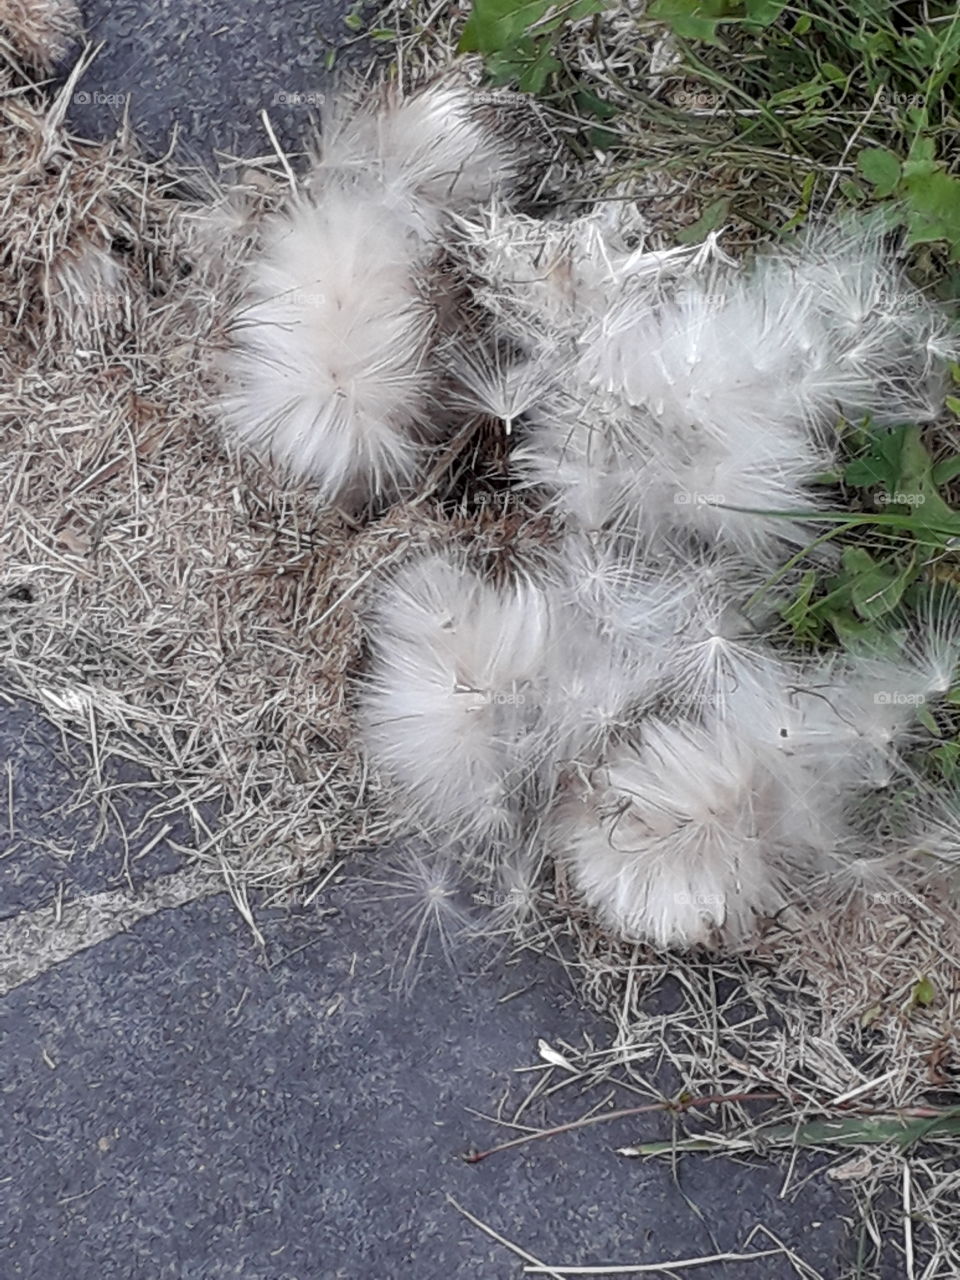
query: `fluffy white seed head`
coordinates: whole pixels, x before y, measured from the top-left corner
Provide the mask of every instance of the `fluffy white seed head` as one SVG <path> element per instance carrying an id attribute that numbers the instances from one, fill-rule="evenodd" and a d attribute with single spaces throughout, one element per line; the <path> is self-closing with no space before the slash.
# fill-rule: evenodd
<path id="1" fill-rule="evenodd" d="M 709 432 L 739 427 L 756 431 L 758 440 L 792 425 L 823 432 L 839 414 L 891 422 L 930 417 L 947 358 L 957 350 L 944 316 L 908 283 L 877 228 L 852 231 L 830 226 L 759 257 L 748 271 L 713 269 L 686 279 L 672 292 L 619 298 L 583 332 L 582 373 L 604 388 L 624 395 L 630 403 L 645 406 L 676 431 L 694 423 Z"/>
<path id="2" fill-rule="evenodd" d="M 797 377 L 797 358 L 807 339 L 801 314 L 770 316 L 761 306 L 747 279 L 734 271 L 712 271 L 684 282 L 680 288 L 668 293 L 619 299 L 581 338 L 581 375 L 606 391 L 621 396 L 631 405 L 646 408 L 671 431 L 684 431 L 691 423 L 708 432 L 722 430 L 733 422 L 763 432 L 784 422 L 802 421 L 808 412 L 806 386 Z"/>
<path id="3" fill-rule="evenodd" d="M 759 260 L 757 278 L 765 302 L 791 294 L 810 307 L 826 342 L 823 363 L 824 394 L 833 398 L 848 419 L 869 415 L 880 425 L 931 419 L 940 411 L 947 361 L 957 358 L 960 348 L 947 314 L 911 284 L 890 241 L 882 218 L 850 223 L 825 223 Z"/>
<path id="4" fill-rule="evenodd" d="M 792 429 L 760 439 L 748 428 L 734 428 L 709 434 L 695 427 L 665 436 L 644 410 L 599 414 L 555 393 L 535 409 L 510 459 L 521 482 L 547 491 L 551 505 L 577 529 L 588 531 L 619 531 L 641 541 L 651 551 L 691 535 L 707 546 L 718 545 L 771 567 L 783 559 L 784 544 L 805 544 L 811 539 L 802 514 L 819 505 L 808 487 L 828 466 L 832 458 L 806 433 Z"/>
<path id="5" fill-rule="evenodd" d="M 524 133 L 533 109 L 517 95 L 479 91 L 460 84 L 440 81 L 400 100 L 390 92 L 359 107 L 345 97 L 334 101 L 324 114 L 321 147 L 313 169 L 313 180 L 320 184 L 358 185 L 379 191 L 379 197 L 429 239 L 437 232 L 446 216 L 472 214 L 499 195 L 510 196 L 529 176 L 533 155 Z"/>
<path id="6" fill-rule="evenodd" d="M 729 696 L 728 717 L 744 738 L 751 740 L 769 760 L 776 754 L 799 763 L 848 801 L 860 793 L 888 787 L 904 768 L 902 752 L 918 734 L 918 715 L 928 700 L 917 673 L 899 663 L 885 660 L 842 658 L 813 666 L 786 668 L 782 681 L 747 683 Z"/>
<path id="7" fill-rule="evenodd" d="M 918 736 L 918 716 L 928 701 L 922 675 L 898 662 L 866 659 L 852 660 L 837 671 L 831 693 L 831 703 L 840 728 L 838 735 L 847 736 L 849 752 L 845 767 L 854 782 L 868 788 L 879 789 L 890 786 L 903 769 L 902 751 Z"/>
<path id="8" fill-rule="evenodd" d="M 551 795 L 562 767 L 591 767 L 599 761 L 611 743 L 625 735 L 649 706 L 660 689 L 660 651 L 654 646 L 627 645 L 622 637 L 602 632 L 593 617 L 559 607 L 554 614 L 551 645 L 545 657 L 542 681 L 538 688 L 538 715 L 529 753 L 542 781 L 540 794 Z"/>
<path id="9" fill-rule="evenodd" d="M 658 465 L 652 454 L 639 448 L 621 448 L 615 436 L 617 421 L 613 416 L 600 416 L 589 400 L 581 401 L 575 394 L 553 391 L 531 412 L 511 456 L 511 468 L 522 485 L 544 489 L 551 507 L 568 520 L 573 528 L 587 532 L 625 529 L 638 535 L 647 532 L 651 525 L 644 499 L 654 484 Z"/>
<path id="10" fill-rule="evenodd" d="M 782 818 L 791 801 L 780 778 L 765 769 L 758 757 L 723 726 L 646 721 L 638 743 L 626 745 L 558 804 L 549 820 L 548 840 L 554 855 L 568 865 L 574 886 L 607 925 L 629 939 L 644 939 L 664 947 L 684 947 L 720 940 L 733 945 L 754 931 L 759 917 L 777 912 L 787 904 L 796 885 L 819 866 L 818 850 L 797 842 L 792 822 L 785 830 Z"/>
<path id="11" fill-rule="evenodd" d="M 891 679 L 891 667 L 899 668 L 898 684 L 901 691 L 921 695 L 925 702 L 934 704 L 956 688 L 960 679 L 960 593 L 951 583 L 925 585 L 911 613 L 899 612 L 892 617 L 890 630 L 871 648 L 862 645 L 861 658 L 879 660 L 885 675 Z"/>
<path id="12" fill-rule="evenodd" d="M 542 592 L 525 584 L 499 589 L 479 579 L 459 558 L 429 555 L 407 566 L 387 588 L 370 619 L 371 669 L 360 699 L 361 738 L 370 761 L 393 783 L 410 822 L 443 841 L 462 841 L 471 852 L 483 855 L 487 847 L 506 841 L 518 824 L 527 772 L 524 750 L 528 719 L 535 711 L 529 688 L 541 678 L 544 654 L 549 644 L 548 608 Z"/>
<path id="13" fill-rule="evenodd" d="M 421 439 L 428 429 L 433 381 L 429 363 L 433 318 L 419 295 L 416 277 L 418 257 L 403 226 L 384 207 L 344 190 L 330 189 L 317 202 L 301 200 L 266 226 L 261 252 L 249 265 L 246 298 L 233 322 L 231 347 L 226 360 L 227 389 L 222 406 L 228 431 L 243 444 L 272 456 L 293 474 L 317 484 L 322 500 L 366 501 L 409 489 L 421 464 Z"/>
<path id="14" fill-rule="evenodd" d="M 673 591 L 675 602 L 671 629 L 661 638 L 666 652 L 663 673 L 664 691 L 671 704 L 685 714 L 727 716 L 733 699 L 751 693 L 758 697 L 789 682 L 789 666 L 772 650 L 752 620 L 743 612 L 745 578 L 741 578 L 737 561 L 692 559 L 684 571 L 674 570 L 676 581 Z"/>
<path id="15" fill-rule="evenodd" d="M 809 539 L 802 520 L 788 518 L 813 506 L 811 486 L 834 461 L 837 417 L 870 414 L 880 422 L 930 416 L 947 356 L 956 349 L 942 315 L 907 283 L 880 235 L 868 230 L 859 236 L 830 229 L 760 258 L 749 272 L 714 266 L 641 289 L 607 289 L 606 305 L 583 310 L 582 326 L 553 396 L 540 408 L 516 459 L 522 475 L 553 490 L 555 504 L 586 528 L 635 527 L 653 535 L 686 531 L 768 563 L 780 554 L 784 540 L 801 543 Z"/>
<path id="16" fill-rule="evenodd" d="M 526 351 L 556 350 L 557 345 L 580 340 L 592 322 L 598 322 L 626 297 L 644 298 L 657 293 L 669 282 L 698 269 L 717 252 L 713 239 L 705 247 L 652 250 L 645 243 L 646 225 L 634 202 L 614 199 L 575 219 L 549 221 L 536 219 L 496 205 L 460 223 L 460 247 L 470 267 L 479 297 L 499 328 Z"/>
<path id="17" fill-rule="evenodd" d="M 799 427 L 785 425 L 778 431 L 760 432 L 730 418 L 724 428 L 709 432 L 699 429 L 678 434 L 672 449 L 666 442 L 656 477 L 646 468 L 652 482 L 647 502 L 661 514 L 660 535 L 692 532 L 707 545 L 718 544 L 760 563 L 782 561 L 785 543 L 806 544 L 811 536 L 800 513 L 823 505 L 812 497 L 809 485 L 832 464 L 832 456 Z"/>
<path id="18" fill-rule="evenodd" d="M 444 369 L 457 388 L 456 399 L 468 412 L 488 415 L 501 420 L 506 435 L 511 435 L 518 420 L 545 401 L 553 389 L 556 375 L 551 361 L 539 358 L 511 356 L 497 342 L 490 346 L 460 342 L 448 345 L 440 354 Z"/>

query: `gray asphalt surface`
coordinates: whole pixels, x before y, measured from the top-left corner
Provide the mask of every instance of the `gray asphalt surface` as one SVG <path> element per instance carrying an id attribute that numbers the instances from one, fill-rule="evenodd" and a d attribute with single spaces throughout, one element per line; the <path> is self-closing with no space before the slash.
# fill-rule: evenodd
<path id="1" fill-rule="evenodd" d="M 782 1175 L 773 1169 L 684 1159 L 676 1184 L 667 1166 L 618 1158 L 615 1146 L 669 1133 L 668 1122 L 658 1116 L 567 1134 L 470 1166 L 461 1155 L 513 1135 L 482 1116 L 505 1115 L 529 1093 L 539 1038 L 556 1047 L 608 1042 L 608 1027 L 581 1009 L 559 965 L 527 955 L 512 963 L 467 955 L 461 976 L 434 956 L 409 999 L 390 991 L 390 973 L 397 956 L 395 908 L 350 876 L 307 908 L 271 908 L 257 914 L 267 948 L 263 951 L 225 894 L 162 911 L 56 962 L 0 999 L 4 1105 L 0 1114 L 0 1275 L 38 1280 L 220 1280 L 364 1280 L 368 1277 L 504 1280 L 521 1274 L 518 1260 L 462 1217 L 448 1197 L 532 1254 L 555 1264 L 652 1261 L 739 1249 L 758 1220 L 832 1278 L 844 1249 L 837 1194 L 822 1177 L 809 1182 L 796 1202 L 777 1198 Z M 5 923 L 0 925 L 0 989 L 4 985 L 3 932 L 57 900 L 66 914 L 101 891 L 125 892 L 128 863 L 114 822 L 102 829 L 95 809 L 57 814 L 70 800 L 88 767 L 79 747 L 64 756 L 59 734 L 27 708 L 15 704 L 0 729 L 0 775 L 10 765 L 14 783 L 14 836 L 0 842 Z M 573 1120 L 603 1099 L 574 1085 L 523 1117 L 532 1125 Z M 182 862 L 162 839 L 134 869 L 135 893 L 145 895 Z M 132 791 L 123 797 L 124 821 L 132 827 L 157 798 Z M 774 1258 L 754 1264 L 771 1280 L 796 1274 L 788 1262 Z M 704 1277 L 738 1277 L 744 1263 L 697 1269 Z M 143 826 L 137 846 L 151 843 L 160 818 Z M 631 1105 L 631 1095 L 619 1091 L 606 1106 Z M 184 822 L 177 843 L 191 839 Z"/>
<path id="2" fill-rule="evenodd" d="M 132 852 L 119 838 L 117 821 L 89 805 L 64 813 L 90 763 L 33 709 L 0 699 L 0 781 L 9 772 L 15 805 L 8 816 L 0 786 L 0 992 L 0 1064 L 3 1104 L 0 1114 L 0 1276 L 42 1280 L 503 1280 L 523 1274 L 521 1261 L 461 1216 L 450 1199 L 535 1256 L 554 1264 L 645 1263 L 741 1249 L 755 1223 L 765 1226 L 828 1280 L 845 1275 L 852 1250 L 843 1219 L 853 1209 L 848 1194 L 815 1171 L 794 1198 L 780 1198 L 780 1170 L 683 1157 L 675 1180 L 668 1165 L 624 1160 L 615 1147 L 670 1133 L 665 1118 L 610 1122 L 468 1166 L 460 1155 L 510 1136 L 484 1117 L 515 1106 L 528 1092 L 540 1037 L 554 1045 L 609 1042 L 609 1027 L 580 1008 L 559 965 L 527 955 L 508 965 L 468 956 L 459 979 L 435 956 L 410 1001 L 390 992 L 397 910 L 346 879 L 305 908 L 271 908 L 257 913 L 267 949 L 260 948 L 227 897 L 187 889 L 167 908 L 164 887 L 186 874 L 171 842 L 189 846 L 194 836 L 183 814 L 145 820 Z M 285 145 L 295 150 L 307 125 L 311 102 L 283 103 L 277 95 L 324 93 L 323 45 L 346 34 L 338 6 L 291 0 L 210 4 L 95 0 L 86 6 L 91 35 L 106 46 L 80 86 L 70 117 L 78 131 L 101 137 L 112 130 L 117 104 L 95 98 L 122 95 L 150 153 L 163 153 L 178 118 L 186 154 L 209 159 L 217 147 L 253 155 L 267 149 L 258 113 L 266 105 Z M 799 1274 L 785 1257 L 673 1271 L 702 1280 L 779 1280 Z M 531 1125 L 562 1123 L 603 1102 L 572 1085 L 524 1117 Z M 126 827 L 135 827 L 158 797 L 133 788 L 116 794 Z M 26 980 L 18 948 L 40 958 Z M 902 1274 L 893 1258 L 869 1274 Z M 630 1106 L 631 1096 L 617 1092 L 605 1106 Z"/>
<path id="3" fill-rule="evenodd" d="M 91 42 L 103 47 L 77 85 L 69 117 L 78 134 L 98 138 L 113 132 L 126 111 L 146 151 L 155 156 L 166 153 L 177 127 L 179 159 L 214 164 L 214 152 L 250 157 L 273 152 L 260 115 L 265 109 L 286 152 L 300 151 L 318 116 L 324 95 L 341 75 L 369 65 L 370 44 L 359 40 L 343 22 L 350 6 L 333 0 L 96 0 L 82 5 Z"/>

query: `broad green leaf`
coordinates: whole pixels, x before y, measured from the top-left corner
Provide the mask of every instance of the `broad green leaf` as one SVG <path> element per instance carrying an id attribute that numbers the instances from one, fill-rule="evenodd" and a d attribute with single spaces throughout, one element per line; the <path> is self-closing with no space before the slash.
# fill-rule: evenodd
<path id="1" fill-rule="evenodd" d="M 875 564 L 871 570 L 857 576 L 852 585 L 851 596 L 854 607 L 864 621 L 874 621 L 891 612 L 899 603 L 907 587 L 917 574 L 913 556 L 906 565 L 898 568 L 894 563 Z"/>
<path id="2" fill-rule="evenodd" d="M 858 171 L 874 186 L 874 195 L 881 199 L 890 195 L 898 185 L 902 172 L 900 160 L 894 153 L 885 148 L 874 147 L 862 150 L 858 155 L 857 164 Z"/>
<path id="3" fill-rule="evenodd" d="M 918 173 L 922 171 L 932 172 L 936 165 L 936 149 L 934 140 L 925 133 L 928 122 L 926 112 L 921 109 L 911 109 L 909 116 L 916 133 L 910 147 L 908 158 L 906 164 L 912 167 L 911 172 Z"/>
<path id="4" fill-rule="evenodd" d="M 787 6 L 786 0 L 746 0 L 746 17 L 749 22 L 760 27 L 767 27 L 776 21 Z"/>
<path id="5" fill-rule="evenodd" d="M 928 706 L 921 704 L 916 707 L 916 717 L 919 724 L 929 732 L 933 737 L 938 739 L 942 737 L 942 731 L 933 713 Z"/>
<path id="6" fill-rule="evenodd" d="M 839 642 L 847 650 L 858 653 L 875 648 L 876 631 L 874 627 L 857 619 L 853 614 L 841 609 L 829 612 L 827 619 L 833 628 Z"/>
<path id="7" fill-rule="evenodd" d="M 953 259 L 960 260 L 960 180 L 942 170 L 926 174 L 908 175 L 905 167 L 903 184 L 908 204 L 907 224 L 910 245 L 943 240 L 947 242 Z"/>
<path id="8" fill-rule="evenodd" d="M 579 110 L 586 115 L 591 115 L 600 120 L 607 121 L 617 115 L 617 108 L 605 101 L 589 90 L 582 89 L 575 94 L 574 99 Z"/>
<path id="9" fill-rule="evenodd" d="M 931 475 L 934 483 L 938 488 L 960 475 L 960 453 L 942 460 L 934 465 Z M 956 408 L 950 403 L 952 398 L 948 396 L 947 405 L 960 417 L 960 401 L 955 401 Z"/>
<path id="10" fill-rule="evenodd" d="M 867 489 L 881 487 L 889 492 L 892 487 L 893 472 L 888 462 L 874 453 L 868 453 L 862 457 L 854 459 L 844 468 L 844 481 L 848 486 Z"/>
<path id="11" fill-rule="evenodd" d="M 936 763 L 945 781 L 950 782 L 956 781 L 960 767 L 960 744 L 956 741 L 949 741 L 939 745 L 930 753 L 932 758 Z"/>
<path id="12" fill-rule="evenodd" d="M 526 33 L 530 26 L 542 18 L 551 6 L 549 0 L 474 0 L 472 10 L 462 32 L 459 44 L 459 52 L 479 52 L 485 54 L 499 53 L 515 45 Z"/>
<path id="13" fill-rule="evenodd" d="M 728 215 L 731 202 L 729 197 L 723 197 L 710 203 L 704 210 L 696 222 L 678 232 L 675 238 L 680 242 L 686 244 L 698 244 L 704 241 L 710 233 L 723 225 Z"/>
<path id="14" fill-rule="evenodd" d="M 551 74 L 559 70 L 561 65 L 545 43 L 544 46 L 534 59 L 524 68 L 518 78 L 518 83 L 521 91 L 536 95 L 542 93 Z"/>
<path id="15" fill-rule="evenodd" d="M 646 11 L 646 17 L 666 24 L 680 37 L 691 40 L 698 40 L 711 44 L 720 44 L 717 33 L 721 20 L 728 17 L 734 9 L 726 0 L 653 0 Z"/>
<path id="16" fill-rule="evenodd" d="M 957 523 L 957 516 L 941 496 L 933 477 L 933 460 L 922 442 L 919 428 L 912 427 L 902 431 L 898 476 L 894 479 L 897 486 L 893 496 L 903 496 L 910 500 L 907 505 L 912 505 L 916 513 L 917 525 L 946 524 Z"/>
<path id="17" fill-rule="evenodd" d="M 824 62 L 819 69 L 821 73 L 829 82 L 840 84 L 845 84 L 848 78 L 847 74 L 839 67 L 832 63 L 828 62 Z"/>

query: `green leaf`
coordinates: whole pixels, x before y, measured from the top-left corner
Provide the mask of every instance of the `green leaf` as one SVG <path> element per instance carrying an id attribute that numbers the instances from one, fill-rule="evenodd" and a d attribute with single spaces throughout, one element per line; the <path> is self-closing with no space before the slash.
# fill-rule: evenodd
<path id="1" fill-rule="evenodd" d="M 560 69 L 561 65 L 557 58 L 550 52 L 549 46 L 545 45 L 540 52 L 521 73 L 518 78 L 518 84 L 521 91 L 536 95 L 542 93 L 550 76 Z"/>
<path id="2" fill-rule="evenodd" d="M 869 552 L 863 547 L 852 545 L 844 548 L 842 555 L 843 566 L 847 576 L 852 579 L 870 574 L 875 569 L 875 562 Z"/>
<path id="3" fill-rule="evenodd" d="M 600 120 L 607 121 L 617 115 L 617 108 L 605 101 L 589 90 L 583 89 L 575 94 L 574 99 L 579 110 L 585 115 L 590 115 Z"/>
<path id="4" fill-rule="evenodd" d="M 890 195 L 900 182 L 902 169 L 900 160 L 894 153 L 885 148 L 876 147 L 863 149 L 857 157 L 857 170 L 874 186 L 874 196 L 881 199 Z"/>
<path id="5" fill-rule="evenodd" d="M 924 976 L 914 986 L 911 997 L 912 1003 L 917 1006 L 928 1007 L 934 1003 L 936 996 L 934 984 L 929 977 Z"/>
<path id="6" fill-rule="evenodd" d="M 671 28 L 675 34 L 685 39 L 702 41 L 709 44 L 720 45 L 717 33 L 721 20 L 730 16 L 733 7 L 726 0 L 653 0 L 646 10 L 646 17 L 663 23 Z"/>
<path id="7" fill-rule="evenodd" d="M 956 781 L 960 767 L 960 744 L 956 741 L 949 741 L 939 745 L 930 753 L 931 757 L 936 763 L 944 780 L 951 783 Z"/>
<path id="8" fill-rule="evenodd" d="M 770 26 L 776 21 L 787 6 L 786 0 L 746 0 L 746 17 L 750 23 L 762 27 Z"/>
<path id="9" fill-rule="evenodd" d="M 919 427 L 910 427 L 901 432 L 900 469 L 897 479 L 898 489 L 894 496 L 906 497 L 916 513 L 916 521 L 920 525 L 942 524 L 946 526 L 957 523 L 957 516 L 941 496 L 933 477 L 933 465 L 932 458 L 922 442 Z"/>
<path id="10" fill-rule="evenodd" d="M 892 562 L 876 564 L 869 571 L 859 574 L 852 585 L 851 596 L 853 605 L 860 617 L 867 621 L 874 621 L 891 612 L 899 603 L 907 587 L 917 574 L 912 556 L 908 563 L 900 569 Z"/>
<path id="11" fill-rule="evenodd" d="M 815 572 L 811 570 L 804 574 L 797 596 L 791 601 L 780 607 L 779 612 L 786 623 L 792 628 L 795 638 L 801 642 L 813 642 L 819 639 L 822 629 L 820 621 L 811 610 L 811 601 L 817 585 L 817 577 Z"/>
<path id="12" fill-rule="evenodd" d="M 821 74 L 829 81 L 839 84 L 845 84 L 848 78 L 847 74 L 837 65 L 830 62 L 824 62 L 820 68 Z"/>
<path id="13" fill-rule="evenodd" d="M 559 30 L 566 24 L 603 11 L 609 0 L 573 0 L 558 4 L 551 0 L 473 0 L 472 10 L 461 34 L 458 49 L 462 52 L 478 52 L 484 55 L 488 74 L 496 83 L 516 82 L 521 90 L 530 93 L 542 93 L 549 79 L 561 66 L 551 50 Z"/>
<path id="14" fill-rule="evenodd" d="M 893 471 L 888 461 L 872 451 L 859 458 L 854 459 L 844 467 L 843 479 L 846 485 L 858 488 L 871 489 L 879 487 L 888 492 L 893 488 Z"/>
<path id="15" fill-rule="evenodd" d="M 729 197 L 722 197 L 710 203 L 704 210 L 696 222 L 678 232 L 675 238 L 682 244 L 698 244 L 704 241 L 710 232 L 714 231 L 724 223 L 728 215 L 731 202 Z"/>
<path id="16" fill-rule="evenodd" d="M 919 703 L 916 708 L 916 718 L 920 725 L 924 728 L 935 738 L 942 738 L 942 731 L 937 722 L 936 718 L 928 706 Z"/>
<path id="17" fill-rule="evenodd" d="M 516 45 L 528 31 L 529 27 L 541 19 L 550 7 L 550 0 L 474 0 L 472 10 L 462 32 L 458 48 L 460 52 L 499 53 Z"/>
<path id="18" fill-rule="evenodd" d="M 808 81 L 785 88 L 772 95 L 768 100 L 768 106 L 775 107 L 797 103 L 806 103 L 818 101 L 827 91 L 829 86 L 818 76 Z"/>
<path id="19" fill-rule="evenodd" d="M 903 184 L 908 203 L 907 227 L 910 245 L 946 240 L 953 260 L 960 260 L 960 180 L 942 170 L 929 173 L 907 175 L 905 166 Z"/>
<path id="20" fill-rule="evenodd" d="M 861 653 L 866 649 L 871 650 L 875 647 L 874 642 L 876 634 L 875 628 L 859 620 L 851 613 L 845 610 L 837 609 L 826 615 L 841 645 L 849 651 Z"/>
<path id="21" fill-rule="evenodd" d="M 910 148 L 907 165 L 911 167 L 911 172 L 919 173 L 924 171 L 931 172 L 936 168 L 936 150 L 934 140 L 923 132 L 927 125 L 926 111 L 914 108 L 910 113 L 910 119 L 916 133 Z"/>
<path id="22" fill-rule="evenodd" d="M 960 475 L 960 454 L 955 454 L 935 464 L 931 473 L 934 484 L 939 487 Z M 957 408 L 953 411 L 960 413 L 960 401 L 956 401 Z M 947 406 L 952 408 L 949 401 L 953 398 L 947 397 Z"/>

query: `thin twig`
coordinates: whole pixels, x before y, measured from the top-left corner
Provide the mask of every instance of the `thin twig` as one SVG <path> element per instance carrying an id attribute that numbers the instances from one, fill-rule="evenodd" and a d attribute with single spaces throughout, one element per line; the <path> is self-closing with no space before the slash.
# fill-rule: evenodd
<path id="1" fill-rule="evenodd" d="M 760 1093 L 752 1092 L 710 1095 L 679 1102 L 665 1101 L 652 1103 L 587 1117 L 516 1138 L 483 1151 L 464 1153 L 463 1158 L 466 1163 L 476 1164 L 490 1156 L 537 1140 L 580 1129 L 607 1121 L 658 1112 L 681 1113 L 689 1109 L 718 1104 L 751 1101 L 768 1101 L 781 1099 L 784 1095 L 779 1092 Z"/>

